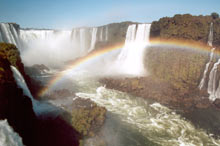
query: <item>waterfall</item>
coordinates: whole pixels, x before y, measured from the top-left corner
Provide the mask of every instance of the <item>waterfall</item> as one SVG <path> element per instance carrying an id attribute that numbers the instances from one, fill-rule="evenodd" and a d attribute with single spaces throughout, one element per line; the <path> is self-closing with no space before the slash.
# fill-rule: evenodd
<path id="1" fill-rule="evenodd" d="M 86 30 L 82 28 L 83 29 L 80 29 L 79 37 L 80 43 L 80 47 L 82 50 L 86 49 L 86 37 L 85 39 L 86 34 Z"/>
<path id="2" fill-rule="evenodd" d="M 40 102 L 34 99 L 24 79 L 20 72 L 18 71 L 16 67 L 12 66 L 11 65 L 11 69 L 13 73 L 14 78 L 19 88 L 20 87 L 23 91 L 24 95 L 28 96 L 31 100 L 33 105 L 33 109 L 36 115 L 38 116 L 45 115 L 49 113 L 56 113 L 54 114 L 55 116 L 59 114 L 57 109 L 50 105 L 46 103 Z"/>
<path id="3" fill-rule="evenodd" d="M 220 98 L 220 83 L 218 75 L 218 67 L 220 64 L 220 59 L 218 59 L 218 60 L 214 65 L 210 72 L 208 80 L 208 85 L 207 90 L 209 94 L 209 100 L 214 101 L 218 98 Z M 207 64 L 206 64 L 202 79 L 199 85 L 199 86 L 200 91 L 203 87 L 204 88 L 208 72 L 208 70 L 213 59 L 214 53 L 215 48 L 212 48 L 210 55 L 210 58 Z M 208 44 L 211 48 L 213 44 L 213 23 L 211 23 L 210 26 L 210 30 L 208 38 Z"/>
<path id="4" fill-rule="evenodd" d="M 92 33 L 91 40 L 91 44 L 89 49 L 88 52 L 91 52 L 95 47 L 97 36 L 97 32 L 98 28 L 92 28 Z"/>
<path id="5" fill-rule="evenodd" d="M 24 95 L 25 95 L 31 98 L 32 102 L 34 100 L 32 95 L 26 84 L 26 83 L 23 77 L 19 71 L 18 71 L 16 67 L 12 66 L 11 65 L 11 69 L 13 73 L 13 75 L 15 79 L 18 86 L 23 89 Z"/>
<path id="6" fill-rule="evenodd" d="M 20 38 L 24 43 L 28 43 L 32 41 L 39 40 L 45 40 L 50 38 L 54 36 L 54 31 L 52 30 L 22 30 L 21 28 L 20 33 Z"/>
<path id="7" fill-rule="evenodd" d="M 215 48 L 212 48 L 210 55 L 210 58 L 208 63 L 206 64 L 202 79 L 199 85 L 199 88 L 201 91 L 202 87 L 203 89 L 206 81 L 208 70 L 212 60 L 213 60 L 214 52 Z"/>
<path id="8" fill-rule="evenodd" d="M 203 87 L 204 88 L 206 81 L 208 70 L 212 60 L 213 60 L 213 59 L 215 48 L 212 48 L 210 55 L 210 58 L 207 64 L 206 64 L 202 79 L 201 80 L 199 86 L 200 91 Z M 212 47 L 213 39 L 213 23 L 210 24 L 210 29 L 208 39 L 208 44 L 211 48 Z"/>
<path id="9" fill-rule="evenodd" d="M 18 35 L 19 37 L 18 33 L 19 33 L 16 29 L 14 24 L 8 23 L 0 23 L 0 42 L 5 42 L 13 44 L 17 46 L 19 46 L 19 40 L 17 39 L 19 39 Z"/>
<path id="10" fill-rule="evenodd" d="M 149 37 L 151 24 L 137 24 L 139 25 L 133 24 L 128 27 L 126 37 L 125 44 L 120 53 L 117 60 L 118 64 L 119 64 L 122 71 L 123 72 L 127 74 L 136 75 L 137 75 L 141 76 L 146 74 L 146 70 L 145 72 L 143 61 L 144 57 L 144 53 L 148 44 L 149 44 Z"/>
<path id="11" fill-rule="evenodd" d="M 0 23 L 0 42 L 10 43 L 16 45 L 20 52 L 23 62 L 26 66 L 30 66 L 36 64 L 44 64 L 49 67 L 56 68 L 64 65 L 66 61 L 74 60 L 75 59 L 86 55 L 90 52 L 95 49 L 97 42 L 104 42 L 108 41 L 109 37 L 109 30 L 108 26 L 94 27 L 88 27 L 74 28 L 71 30 L 66 30 L 34 29 L 20 29 L 19 25 L 11 23 Z"/>
<path id="12" fill-rule="evenodd" d="M 213 40 L 213 21 L 210 26 L 210 30 L 208 38 L 208 45 L 211 46 L 212 46 Z"/>
<path id="13" fill-rule="evenodd" d="M 108 28 L 106 27 L 104 33 L 104 27 L 96 28 L 98 27 L 88 28 L 87 27 L 81 28 L 75 28 L 71 30 L 54 30 L 26 29 L 20 29 L 18 25 L 10 23 L 0 23 L 0 42 L 4 42 L 14 44 L 21 50 L 28 48 L 32 45 L 36 43 L 37 44 L 40 40 L 41 44 L 43 42 L 45 47 L 49 46 L 53 47 L 57 45 L 57 41 L 59 44 L 59 40 L 63 40 L 63 45 L 72 43 L 71 46 L 72 49 L 78 49 L 78 52 L 81 52 L 79 57 L 85 55 L 89 52 L 93 50 L 97 41 L 97 39 L 103 41 L 108 39 L 107 32 L 108 34 Z M 100 36 L 98 38 L 97 36 L 97 32 L 100 32 Z M 64 46 L 59 46 L 60 48 Z"/>
<path id="14" fill-rule="evenodd" d="M 99 41 L 103 41 L 103 29 L 105 28 L 101 27 L 100 30 L 100 32 Z"/>
<path id="15" fill-rule="evenodd" d="M 105 33 L 105 41 L 108 41 L 108 26 L 106 26 Z"/>
<path id="16" fill-rule="evenodd" d="M 211 101 L 215 101 L 215 99 L 220 98 L 220 88 L 219 84 L 217 80 L 218 68 L 219 63 L 220 65 L 220 58 L 214 65 L 210 73 L 209 77 L 208 88 L 208 92 L 210 96 L 209 97 L 209 98 Z M 218 84 L 218 88 L 217 86 Z"/>
<path id="17" fill-rule="evenodd" d="M 0 146 L 23 146 L 22 139 L 19 135 L 15 132 L 14 131 L 10 125 L 8 124 L 7 120 L 0 120 Z"/>

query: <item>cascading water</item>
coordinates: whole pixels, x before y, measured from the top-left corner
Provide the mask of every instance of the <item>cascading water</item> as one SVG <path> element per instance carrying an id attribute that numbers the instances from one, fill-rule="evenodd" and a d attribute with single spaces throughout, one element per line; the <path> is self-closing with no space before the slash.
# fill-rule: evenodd
<path id="1" fill-rule="evenodd" d="M 134 24 L 129 26 L 127 32 L 126 37 L 125 44 L 120 53 L 118 57 L 117 62 L 119 64 L 122 71 L 123 72 L 132 75 L 140 75 L 138 76 L 144 75 L 146 74 L 146 70 L 145 72 L 143 61 L 144 57 L 144 53 L 146 50 L 146 48 L 149 43 L 149 37 L 151 24 L 137 24 L 139 25 Z"/>
<path id="2" fill-rule="evenodd" d="M 209 77 L 208 88 L 208 92 L 210 96 L 209 95 L 209 99 L 212 101 L 215 101 L 215 99 L 220 98 L 220 86 L 219 86 L 220 84 L 218 83 L 219 81 L 217 80 L 218 68 L 219 64 L 220 66 L 220 58 L 214 65 L 210 73 Z"/>
<path id="3" fill-rule="evenodd" d="M 3 146 L 23 146 L 23 143 L 21 137 L 16 133 L 14 131 L 10 125 L 8 124 L 7 120 L 0 120 L 0 145 Z"/>
<path id="4" fill-rule="evenodd" d="M 15 25 L 16 24 L 6 23 L 0 23 L 0 42 L 5 42 L 13 44 L 17 46 L 21 45 L 19 43 L 19 32 L 16 30 Z"/>
<path id="5" fill-rule="evenodd" d="M 105 41 L 108 41 L 108 26 L 106 26 L 105 31 Z"/>
<path id="6" fill-rule="evenodd" d="M 213 47 L 210 54 L 210 58 L 208 63 L 206 64 L 202 79 L 199 85 L 199 88 L 201 91 L 202 87 L 203 89 L 206 81 L 208 70 L 212 60 L 213 60 L 214 54 L 215 47 L 214 49 Z"/>
<path id="7" fill-rule="evenodd" d="M 25 95 L 31 98 L 31 99 L 33 103 L 34 99 L 31 93 L 30 94 L 30 90 L 29 90 L 23 77 L 19 71 L 18 71 L 16 67 L 12 66 L 11 65 L 11 69 L 13 73 L 13 75 L 15 79 L 18 86 L 23 89 L 24 95 Z"/>
<path id="8" fill-rule="evenodd" d="M 20 38 L 23 42 L 23 43 L 27 44 L 25 43 L 30 43 L 35 40 L 47 40 L 52 37 L 53 37 L 54 33 L 54 31 L 52 30 L 22 30 L 21 28 L 20 33 Z"/>
<path id="9" fill-rule="evenodd" d="M 208 81 L 208 85 L 207 90 L 209 94 L 209 98 L 211 101 L 215 101 L 218 98 L 220 98 L 220 85 L 219 78 L 217 77 L 219 73 L 218 74 L 218 70 L 220 63 L 220 59 L 218 59 L 218 60 L 213 66 L 213 67 L 210 72 Z M 203 77 L 199 85 L 199 88 L 202 89 L 204 87 L 207 75 L 208 70 L 212 60 L 213 60 L 213 57 L 215 48 L 213 48 L 210 54 L 210 58 L 208 63 L 206 65 L 203 75 Z M 213 23 L 211 23 L 210 26 L 210 30 L 208 40 L 208 44 L 211 48 L 212 47 L 213 39 Z"/>
<path id="10" fill-rule="evenodd" d="M 99 41 L 103 41 L 103 29 L 105 28 L 101 27 L 100 32 Z"/>
<path id="11" fill-rule="evenodd" d="M 106 41 L 108 41 L 108 26 L 100 26 L 102 27 L 98 27 L 98 32 L 97 33 L 99 34 L 99 38 L 98 36 L 97 41 L 101 42 Z"/>
<path id="12" fill-rule="evenodd" d="M 59 67 L 65 64 L 66 61 L 74 60 L 75 59 L 86 55 L 90 52 L 95 49 L 97 42 L 103 42 L 108 40 L 108 26 L 95 27 L 91 27 L 75 28 L 71 30 L 50 30 L 42 29 L 44 30 L 36 29 L 19 29 L 19 25 L 8 23 L 0 23 L 0 42 L 3 42 L 15 44 L 19 48 L 21 55 L 23 61 L 26 66 L 30 66 L 36 64 L 44 64 L 50 67 Z"/>
<path id="13" fill-rule="evenodd" d="M 95 46 L 97 39 L 97 34 L 98 28 L 93 28 L 92 31 L 91 44 L 89 49 L 88 52 L 91 52 L 95 47 Z"/>
<path id="14" fill-rule="evenodd" d="M 210 65 L 212 60 L 213 60 L 215 48 L 212 48 L 210 55 L 210 58 L 207 64 L 206 64 L 202 79 L 201 80 L 199 86 L 200 91 L 203 87 L 204 88 L 206 82 L 208 71 Z M 213 39 L 213 23 L 211 23 L 210 26 L 210 30 L 208 38 L 208 44 L 211 48 L 212 47 Z"/>
<path id="15" fill-rule="evenodd" d="M 88 45 L 87 45 L 86 41 L 87 43 L 86 38 L 86 34 L 87 36 L 86 31 L 86 29 L 85 28 L 81 28 L 79 31 L 79 37 L 80 47 L 83 51 L 87 49 L 87 47 L 91 47 Z"/>
<path id="16" fill-rule="evenodd" d="M 18 86 L 22 89 L 23 89 L 23 91 L 24 95 L 28 96 L 31 100 L 33 105 L 33 109 L 36 115 L 39 116 L 44 115 L 50 113 L 57 113 L 54 115 L 58 115 L 59 114 L 57 109 L 50 105 L 46 103 L 40 102 L 34 99 L 23 77 L 19 71 L 18 71 L 16 67 L 12 66 L 11 65 L 11 69 L 13 73 L 13 75 Z"/>
<path id="17" fill-rule="evenodd" d="M 211 46 L 212 46 L 213 40 L 213 21 L 210 25 L 210 30 L 208 40 L 208 45 Z"/>

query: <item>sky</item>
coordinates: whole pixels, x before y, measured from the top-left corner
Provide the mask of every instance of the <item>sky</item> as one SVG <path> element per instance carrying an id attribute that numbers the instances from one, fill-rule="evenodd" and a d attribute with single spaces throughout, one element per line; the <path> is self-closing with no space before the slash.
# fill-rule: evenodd
<path id="1" fill-rule="evenodd" d="M 45 28 L 66 29 L 70 29 L 74 27 L 89 26 L 99 26 L 115 22 L 130 21 L 141 22 L 145 22 L 149 23 L 158 19 L 166 16 L 170 17 L 176 14 L 182 14 L 189 13 L 193 15 L 208 15 L 214 12 L 220 13 L 220 0 L 0 0 L 0 22 L 14 22 L 18 24 L 23 28 Z"/>

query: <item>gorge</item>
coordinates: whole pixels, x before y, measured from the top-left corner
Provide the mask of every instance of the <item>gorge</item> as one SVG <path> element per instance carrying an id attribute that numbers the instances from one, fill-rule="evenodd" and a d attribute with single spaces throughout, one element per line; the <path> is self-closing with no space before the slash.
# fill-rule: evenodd
<path id="1" fill-rule="evenodd" d="M 219 109 L 220 91 L 219 61 L 220 29 L 220 19 L 209 16 L 194 16 L 187 14 L 163 18 L 150 24 L 146 23 L 126 22 L 109 24 L 104 26 L 75 28 L 71 30 L 29 29 L 24 29 L 13 23 L 0 23 L 0 42 L 5 42 L 0 44 L 1 95 L 5 95 L 5 99 L 1 99 L 2 106 L 6 103 L 13 105 L 3 106 L 0 115 L 1 120 L 7 119 L 10 125 L 22 138 L 25 145 L 32 145 L 41 132 L 36 130 L 40 127 L 47 128 L 51 121 L 45 123 L 39 120 L 44 115 L 50 115 L 52 119 L 58 119 L 49 131 L 61 123 L 60 117 L 67 121 L 67 125 L 59 127 L 55 131 L 55 136 L 61 136 L 64 131 L 68 137 L 69 143 L 65 143 L 65 137 L 58 144 L 69 145 L 73 144 L 77 145 L 77 131 L 82 137 L 81 145 L 114 145 L 119 146 L 124 145 L 128 146 L 145 145 L 161 145 L 165 146 L 176 145 L 220 145 L 220 128 L 220 113 Z M 19 113 L 26 123 L 30 117 L 35 124 L 34 128 L 23 128 L 25 124 L 18 126 L 13 115 Z M 40 82 L 35 95 L 32 87 L 34 82 L 29 81 L 30 77 Z M 25 72 L 24 68 L 33 65 L 41 71 L 34 74 L 29 67 L 29 72 Z M 8 108 L 15 104 L 13 100 L 20 101 L 13 111 Z M 15 95 L 8 95 L 9 90 L 16 89 Z M 32 133 L 33 137 L 27 141 L 26 133 Z M 17 138 L 17 145 L 22 145 L 21 139 Z M 22 98 L 13 99 L 16 94 Z M 46 137 L 49 145 L 51 137 Z M 59 135 L 59 128 L 63 129 Z M 9 43 L 15 45 L 8 45 L 3 43 Z M 26 105 L 24 110 L 21 105 Z M 18 113 L 16 109 L 22 109 Z M 8 88 L 8 84 L 13 87 Z M 81 123 L 74 120 L 78 119 Z M 44 142 L 40 141 L 37 145 Z"/>

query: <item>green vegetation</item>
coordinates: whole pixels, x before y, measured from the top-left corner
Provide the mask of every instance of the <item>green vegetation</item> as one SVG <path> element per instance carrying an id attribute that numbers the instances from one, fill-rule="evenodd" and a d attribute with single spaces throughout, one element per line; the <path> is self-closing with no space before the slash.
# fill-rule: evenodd
<path id="1" fill-rule="evenodd" d="M 212 15 L 210 16 L 201 16 L 203 15 L 197 16 L 193 16 L 189 14 L 186 14 L 182 15 L 178 14 L 173 17 L 165 17 L 153 22 L 151 27 L 151 31 L 150 36 L 151 34 L 151 39 L 155 38 L 164 39 L 178 39 L 191 40 L 201 42 L 206 44 L 207 43 L 210 27 L 210 23 L 213 22 L 214 26 L 214 39 L 213 44 L 216 45 L 220 45 L 220 18 L 219 18 L 217 13 L 212 13 Z"/>
<path id="2" fill-rule="evenodd" d="M 95 135 L 104 123 L 106 111 L 106 109 L 102 107 L 97 106 L 95 103 L 89 100 L 81 99 L 76 99 L 72 105 L 73 109 L 71 113 L 72 117 L 72 125 L 78 132 L 84 136 L 88 136 L 90 137 L 95 136 Z"/>
<path id="3" fill-rule="evenodd" d="M 0 43 L 0 54 L 1 58 L 7 59 L 10 63 L 12 65 L 18 67 L 19 62 L 21 62 L 20 54 L 18 50 L 15 45 L 11 44 L 4 43 Z"/>
<path id="4" fill-rule="evenodd" d="M 215 12 L 214 11 L 211 15 L 213 19 L 215 19 L 219 18 L 219 14 Z"/>

